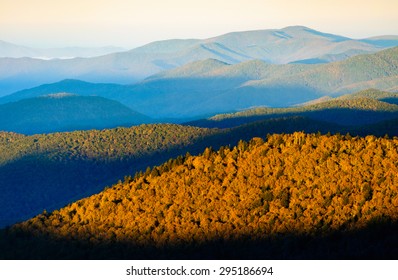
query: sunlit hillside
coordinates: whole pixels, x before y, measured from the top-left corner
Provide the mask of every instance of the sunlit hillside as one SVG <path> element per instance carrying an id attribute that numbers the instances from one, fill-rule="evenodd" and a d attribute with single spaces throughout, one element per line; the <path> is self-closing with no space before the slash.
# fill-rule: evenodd
<path id="1" fill-rule="evenodd" d="M 2 232 L 0 255 L 4 258 L 167 258 L 311 258 L 396 258 L 398 203 L 398 139 L 377 138 L 373 136 L 363 138 L 347 136 L 296 133 L 270 135 L 266 140 L 255 138 L 248 142 L 241 142 L 233 148 L 223 147 L 217 151 L 208 148 L 199 156 L 186 155 L 119 183 L 98 194 L 71 204 L 66 207 L 51 213 L 45 213 Z"/>
<path id="2" fill-rule="evenodd" d="M 397 93 L 386 92 L 371 89 L 351 94 L 346 95 L 336 98 L 321 98 L 297 107 L 280 108 L 258 107 L 233 113 L 223 114 L 219 114 L 209 118 L 190 122 L 188 124 L 203 127 L 217 127 L 219 128 L 232 127 L 261 120 L 284 117 L 300 116 L 307 117 L 313 120 L 323 121 L 339 125 L 347 126 L 364 126 L 384 121 L 398 118 L 398 97 Z M 395 130 L 388 130 L 384 133 L 394 134 Z"/>

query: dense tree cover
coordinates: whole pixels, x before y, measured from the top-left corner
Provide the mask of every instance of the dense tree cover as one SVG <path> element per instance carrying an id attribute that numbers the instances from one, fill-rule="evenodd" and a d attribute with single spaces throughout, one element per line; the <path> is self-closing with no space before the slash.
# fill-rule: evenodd
<path id="1" fill-rule="evenodd" d="M 352 99 L 360 97 L 365 98 L 370 98 L 378 100 L 387 100 L 396 99 L 398 98 L 398 94 L 397 92 L 393 92 L 383 91 L 371 88 L 365 90 L 350 94 L 347 94 L 339 97 L 336 99 Z"/>
<path id="2" fill-rule="evenodd" d="M 325 122 L 313 120 L 303 117 L 287 117 L 283 118 L 262 120 L 230 129 L 216 130 L 203 129 L 173 125 L 146 125 L 129 128 L 120 128 L 109 130 L 78 131 L 71 133 L 59 133 L 44 135 L 25 136 L 20 134 L 0 132 L 0 188 L 3 194 L 0 198 L 0 227 L 30 218 L 45 209 L 52 210 L 63 206 L 70 202 L 100 191 L 107 185 L 111 184 L 127 175 L 140 170 L 144 171 L 149 166 L 157 165 L 171 158 L 189 152 L 194 155 L 199 153 L 206 147 L 212 146 L 216 149 L 223 145 L 236 145 L 239 140 L 249 140 L 253 137 L 264 137 L 269 133 L 292 133 L 296 131 L 303 131 L 309 133 L 346 133 L 365 136 L 371 134 L 381 136 L 388 135 L 397 136 L 398 120 L 393 120 L 379 123 L 373 126 L 345 127 Z"/>
<path id="3" fill-rule="evenodd" d="M 366 90 L 351 95 L 347 95 L 337 98 L 328 98 L 320 99 L 319 102 L 311 102 L 298 107 L 278 108 L 259 107 L 233 113 L 216 115 L 208 119 L 190 122 L 191 125 L 205 127 L 220 127 L 218 128 L 232 127 L 259 120 L 281 117 L 294 116 L 303 116 L 311 118 L 315 120 L 320 120 L 343 125 L 362 125 L 380 122 L 384 120 L 398 118 L 398 110 L 397 99 L 398 94 L 378 91 L 376 90 Z"/>
<path id="4" fill-rule="evenodd" d="M 20 134 L 0 132 L 0 188 L 3 194 L 0 198 L 0 227 L 33 217 L 44 209 L 51 210 L 64 206 L 68 203 L 100 191 L 107 185 L 111 184 L 127 175 L 140 171 L 144 171 L 149 166 L 157 165 L 169 159 L 189 152 L 194 155 L 200 153 L 206 147 L 211 146 L 216 149 L 223 145 L 236 145 L 239 140 L 249 140 L 253 137 L 264 137 L 269 133 L 292 133 L 296 131 L 303 131 L 309 133 L 350 133 L 354 135 L 366 135 L 370 134 L 382 136 L 386 135 L 397 136 L 398 120 L 385 122 L 372 126 L 348 128 L 333 124 L 301 117 L 286 117 L 284 118 L 262 120 L 230 129 L 218 130 L 203 129 L 173 125 L 146 125 L 129 128 L 120 128 L 109 130 L 78 131 L 71 133 L 60 133 L 44 135 L 25 136 Z"/>
<path id="5" fill-rule="evenodd" d="M 149 166 L 158 165 L 172 157 L 183 155 L 187 152 L 194 154 L 202 152 L 204 148 L 211 146 L 217 149 L 223 145 L 235 145 L 240 139 L 249 140 L 255 136 L 265 137 L 267 133 L 290 133 L 296 131 L 316 132 L 320 131 L 324 133 L 342 131 L 341 127 L 302 118 L 282 118 L 277 119 L 261 121 L 232 129 L 220 130 L 198 128 L 164 124 L 154 125 L 144 125 L 136 127 L 105 130 L 77 131 L 70 133 L 59 133 L 44 135 L 25 136 L 20 134 L 0 132 L 0 188 L 3 194 L 0 198 L 0 227 L 33 217 L 44 209 L 51 210 L 61 207 L 70 202 L 100 191 L 107 185 L 139 170 L 144 171 Z"/>
<path id="6" fill-rule="evenodd" d="M 391 112 L 396 112 L 398 108 L 397 105 L 386 103 L 388 102 L 381 102 L 371 98 L 367 97 L 359 97 L 355 98 L 340 98 L 329 100 L 323 102 L 301 107 L 279 108 L 273 108 L 261 107 L 252 109 L 230 114 L 225 114 L 217 115 L 209 119 L 216 120 L 220 120 L 229 118 L 240 117 L 244 117 L 260 115 L 268 115 L 288 113 L 299 113 L 303 112 L 316 111 L 328 109 L 335 109 L 340 108 L 362 110 L 382 111 Z"/>
<path id="7" fill-rule="evenodd" d="M 398 215 L 398 139 L 378 138 L 372 135 L 363 138 L 350 136 L 295 133 L 269 135 L 266 141 L 260 138 L 253 138 L 250 142 L 240 141 L 234 148 L 222 147 L 217 151 L 207 147 L 200 156 L 192 156 L 188 154 L 120 182 L 98 194 L 76 202 L 51 213 L 46 212 L 34 218 L 3 231 L 3 258 L 126 258 L 143 257 L 161 258 L 166 256 L 208 258 L 220 257 L 227 258 L 259 257 L 308 258 L 320 257 L 355 258 L 373 257 L 384 258 L 396 258 L 398 240 L 394 231 Z M 179 255 L 173 255 L 172 248 L 178 248 Z M 239 252 L 230 251 L 229 244 L 235 249 L 240 248 Z"/>
<path id="8" fill-rule="evenodd" d="M 108 130 L 102 130 L 78 131 L 67 133 L 44 134 L 28 136 L 12 133 L 0 132 L 0 190 L 2 194 L 0 198 L 0 227 L 20 220 L 29 218 L 41 212 L 45 209 L 50 210 L 58 208 L 70 202 L 102 190 L 107 185 L 121 179 L 126 175 L 130 174 L 184 153 L 193 145 L 207 135 L 214 134 L 214 130 L 175 125 L 161 124 L 163 125 L 144 125 L 128 128 L 120 128 Z"/>
<path id="9" fill-rule="evenodd" d="M 137 158 L 145 154 L 161 151 L 178 145 L 191 143 L 195 138 L 209 134 L 211 130 L 179 125 L 167 124 L 155 124 L 153 125 L 142 125 L 129 128 L 121 128 L 100 130 L 78 131 L 64 133 L 40 134 L 29 136 L 14 133 L 0 132 L 0 143 L 7 143 L 7 146 L 2 149 L 0 165 L 3 165 L 14 160 L 19 157 L 37 154 L 44 154 L 48 159 L 57 160 L 66 155 L 65 160 L 73 159 L 96 160 L 113 160 L 133 155 Z"/>

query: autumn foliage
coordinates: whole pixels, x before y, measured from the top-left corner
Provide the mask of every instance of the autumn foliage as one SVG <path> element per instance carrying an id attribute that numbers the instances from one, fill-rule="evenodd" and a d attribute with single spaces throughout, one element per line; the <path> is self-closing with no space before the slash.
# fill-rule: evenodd
<path id="1" fill-rule="evenodd" d="M 248 142 L 240 141 L 236 147 L 221 147 L 217 152 L 208 147 L 200 156 L 186 155 L 125 180 L 98 194 L 71 204 L 66 207 L 51 213 L 44 213 L 23 223 L 15 225 L 7 231 L 6 236 L 29 233 L 34 236 L 46 236 L 54 240 L 85 241 L 93 246 L 116 243 L 133 244 L 137 246 L 153 246 L 157 248 L 187 244 L 194 247 L 217 240 L 234 241 L 243 239 L 252 241 L 295 234 L 310 237 L 327 236 L 336 232 L 346 232 L 364 229 L 376 221 L 396 221 L 398 217 L 398 139 L 377 138 L 373 136 L 363 137 L 295 133 L 270 135 L 266 140 L 255 138 Z M 27 241 L 24 246 L 33 245 Z"/>

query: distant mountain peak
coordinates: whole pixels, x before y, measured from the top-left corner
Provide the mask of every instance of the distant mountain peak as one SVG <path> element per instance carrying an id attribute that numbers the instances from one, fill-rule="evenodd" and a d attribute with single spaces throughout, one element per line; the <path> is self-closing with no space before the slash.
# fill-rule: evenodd
<path id="1" fill-rule="evenodd" d="M 25 89 L 69 78 L 74 78 L 91 82 L 129 84 L 138 82 L 163 71 L 173 69 L 198 60 L 214 59 L 231 64 L 235 64 L 250 60 L 258 59 L 274 64 L 287 64 L 293 62 L 299 62 L 303 64 L 313 64 L 328 63 L 332 61 L 340 61 L 358 54 L 374 53 L 387 47 L 398 46 L 398 39 L 392 36 L 363 40 L 356 40 L 341 36 L 322 32 L 305 26 L 297 25 L 284 28 L 233 32 L 205 39 L 169 40 L 155 42 L 124 52 L 119 52 L 93 58 L 61 60 L 51 60 L 47 61 L 29 58 L 19 59 L 0 58 L 0 97 Z M 6 49 L 0 45 L 0 55 L 5 57 Z M 31 58 L 44 55 L 32 54 Z"/>
<path id="2" fill-rule="evenodd" d="M 281 31 L 283 31 L 287 33 L 293 33 L 301 37 L 308 37 L 306 36 L 313 37 L 319 37 L 330 40 L 330 41 L 335 42 L 339 42 L 351 40 L 353 39 L 346 37 L 329 33 L 320 32 L 320 31 L 304 26 L 301 26 L 297 25 L 299 26 L 289 26 L 285 28 L 281 29 Z"/>
<path id="3" fill-rule="evenodd" d="M 297 31 L 310 30 L 314 30 L 310 28 L 302 25 L 291 25 L 293 26 L 288 26 L 278 30 L 289 31 Z"/>

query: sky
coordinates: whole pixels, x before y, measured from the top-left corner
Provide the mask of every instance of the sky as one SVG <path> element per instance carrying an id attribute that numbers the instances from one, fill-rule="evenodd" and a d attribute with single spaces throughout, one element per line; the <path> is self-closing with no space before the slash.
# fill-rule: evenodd
<path id="1" fill-rule="evenodd" d="M 324 32 L 336 34 L 357 39 L 381 35 L 398 35 L 398 0 L 202 0 L 198 1 L 180 0 L 0 0 L 0 40 L 26 46 L 42 48 L 80 46 L 84 47 L 115 46 L 133 48 L 154 41 L 179 38 L 207 38 L 235 31 L 266 29 L 277 29 L 294 25 L 303 25 Z"/>

